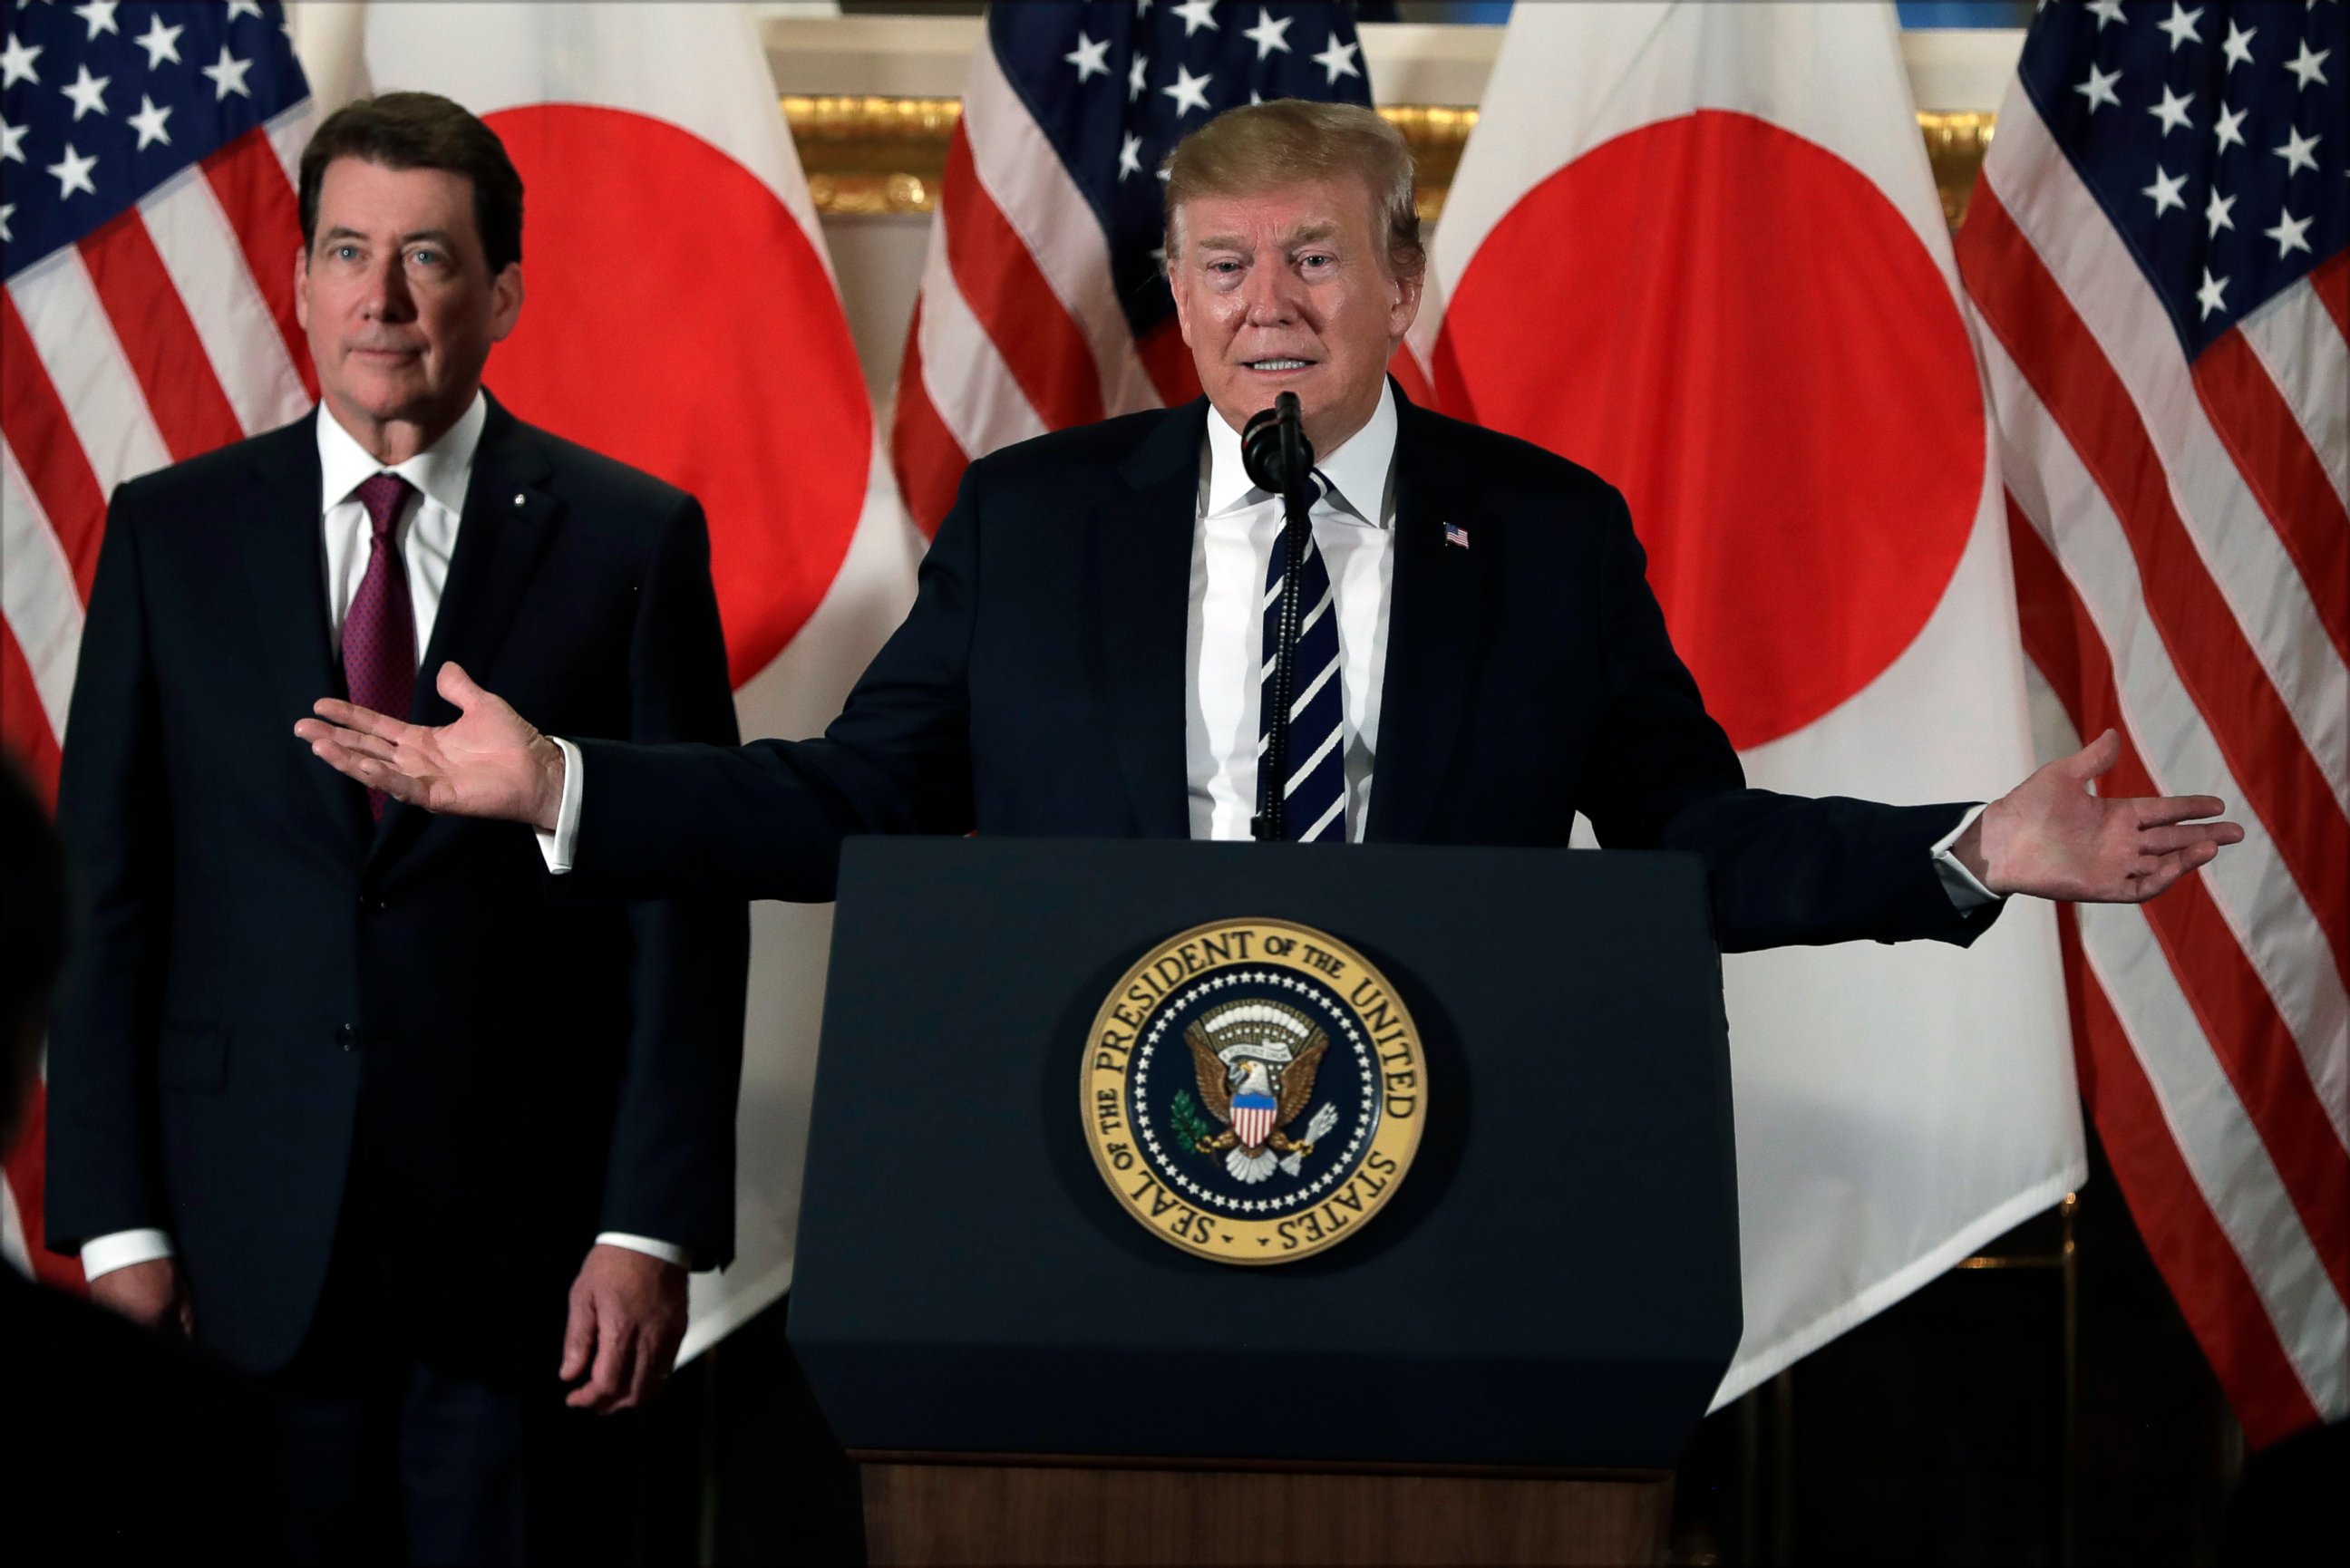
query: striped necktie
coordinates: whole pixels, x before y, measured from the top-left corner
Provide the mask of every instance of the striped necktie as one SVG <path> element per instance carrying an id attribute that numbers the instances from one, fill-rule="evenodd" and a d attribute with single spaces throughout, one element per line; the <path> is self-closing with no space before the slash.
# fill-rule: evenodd
<path id="1" fill-rule="evenodd" d="M 1295 659 L 1295 693 L 1288 713 L 1287 770 L 1282 837 L 1295 841 L 1344 842 L 1347 835 L 1343 720 L 1336 617 L 1331 583 L 1319 550 L 1309 530 L 1299 568 L 1300 625 Z M 1279 644 L 1279 611 L 1286 552 L 1282 537 L 1276 535 L 1262 607 L 1263 625 L 1259 759 L 1267 756 L 1276 701 L 1274 691 Z M 1326 495 L 1328 483 L 1316 473 L 1317 487 Z"/>

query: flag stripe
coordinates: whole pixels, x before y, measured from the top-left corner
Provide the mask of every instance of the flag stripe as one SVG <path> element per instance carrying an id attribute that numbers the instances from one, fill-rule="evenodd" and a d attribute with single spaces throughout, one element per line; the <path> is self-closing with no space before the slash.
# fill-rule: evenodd
<path id="1" fill-rule="evenodd" d="M 2128 1042 L 2102 982 L 2087 966 L 2072 929 L 2074 910 L 2060 910 L 2060 929 L 2066 937 L 2067 971 L 2079 1013 L 2077 1063 L 2082 1089 L 2142 1238 L 2219 1376 L 2241 1424 L 2255 1444 L 2272 1441 L 2314 1421 L 2317 1414 L 2239 1255 L 2202 1195 L 2163 1121 L 2160 1106 Z"/>
<path id="2" fill-rule="evenodd" d="M 2294 1039 L 2219 910 L 2206 880 L 2193 876 L 2144 908 L 2143 919 L 2175 973 L 2181 1012 L 2191 1011 L 2208 1065 L 2216 1060 L 2238 1105 L 2231 1108 L 2216 1085 L 2193 1096 L 2197 1116 L 2247 1119 L 2273 1165 L 2281 1189 L 2335 1293 L 2350 1300 L 2350 1150 L 2331 1121 Z M 2162 793 L 2137 745 L 2138 714 L 2122 702 L 2102 631 L 2084 603 L 2068 589 L 2070 602 L 2095 637 L 2075 650 L 2072 709 L 2085 735 L 2116 727 L 2125 737 L 2125 755 L 2101 786 L 2125 797 Z M 2038 519 L 2011 495 L 2011 527 L 2032 532 L 2035 558 L 2046 555 Z M 2085 937 L 2104 929 L 2094 923 L 2084 928 Z"/>
<path id="3" fill-rule="evenodd" d="M 2350 339 L 2350 250 L 2336 254 L 2312 273 L 2308 280 L 2310 287 L 2345 339 Z"/>
<path id="4" fill-rule="evenodd" d="M 932 537 L 951 508 L 967 458 L 940 417 L 925 389 L 920 348 L 921 299 L 917 298 L 902 359 L 891 421 L 891 459 L 898 484 L 909 508 L 926 537 Z"/>
<path id="5" fill-rule="evenodd" d="M 0 556 L 7 566 L 0 576 L 0 607 L 26 666 L 53 741 L 62 743 L 83 626 L 85 585 L 77 585 L 70 561 L 19 463 L 13 437 L 0 446 Z"/>
<path id="6" fill-rule="evenodd" d="M 2192 369 L 2196 390 L 2216 433 L 2277 529 L 2303 579 L 2318 617 L 2338 653 L 2350 659 L 2350 515 L 2293 410 L 2243 332 L 2224 333 L 2209 346 Z"/>
<path id="7" fill-rule="evenodd" d="M 2097 482 L 2130 542 L 2151 619 L 2251 805 L 2267 825 L 2331 944 L 2336 974 L 2350 974 L 2350 823 L 2336 792 L 2223 603 L 2163 483 L 2162 458 L 2132 412 L 2129 396 L 2069 301 L 1992 191 L 1979 187 L 1969 213 L 1968 285 L 1982 317 Z M 2345 712 L 2324 727 L 2338 732 L 2350 719 Z"/>
<path id="8" fill-rule="evenodd" d="M 2078 919 L 2084 952 L 2120 1019 L 2190 1174 L 2241 1259 L 2314 1406 L 2327 1417 L 2350 1412 L 2343 1386 L 2344 1368 L 2350 1364 L 2350 1308 L 2328 1279 L 2311 1238 L 2299 1223 L 2269 1153 L 2248 1119 L 2211 1096 L 2208 1044 L 2140 907 L 2125 905 L 2080 906 Z"/>
<path id="9" fill-rule="evenodd" d="M 40 691 L 10 625 L 0 621 L 0 740 L 25 770 L 45 807 L 53 814 L 61 757 Z"/>
<path id="10" fill-rule="evenodd" d="M 2020 97 L 2007 109 L 1970 208 L 1967 229 L 1979 272 L 2004 273 L 1971 241 L 1981 219 L 1985 240 L 2018 234 L 2034 259 L 2030 273 L 2003 280 L 2043 298 L 2052 292 L 2075 324 L 2069 342 L 2087 341 L 2100 356 L 2101 406 L 2078 410 L 2132 429 L 2132 447 L 2150 464 L 2137 479 L 2151 502 L 2163 490 L 2160 511 L 2177 519 L 2179 534 L 2166 542 L 2183 573 L 2196 559 L 2307 745 L 2340 810 L 2350 811 L 2350 668 L 2330 639 L 2272 519 L 2267 518 L 2205 417 L 2163 302 L 2027 100 Z"/>
<path id="11" fill-rule="evenodd" d="M 272 309 L 247 267 L 239 241 L 209 182 L 187 171 L 159 187 L 140 203 L 146 228 L 204 348 L 204 352 L 244 434 L 259 433 L 300 417 L 311 400 L 273 317 Z"/>
<path id="12" fill-rule="evenodd" d="M 2148 619 L 2130 545 L 2109 504 L 1994 336 L 1981 337 L 1984 367 L 2002 427 L 2001 462 L 2012 503 L 2062 560 L 2102 639 L 2097 649 L 2108 680 L 2119 680 L 2120 708 L 2157 788 L 2168 793 L 2209 793 L 2237 804 L 2243 790 L 2219 751 L 2204 715 L 2195 710 Z M 2267 827 L 2255 814 L 2241 812 L 2247 837 L 2198 875 L 2282 1019 L 2337 1142 L 2350 1143 L 2350 997 L 2302 890 L 2288 873 Z"/>
<path id="13" fill-rule="evenodd" d="M 15 530 L 20 510 L 36 503 L 40 531 L 47 536 L 46 547 L 62 552 L 74 592 L 68 596 L 78 617 L 94 576 L 104 522 L 105 493 L 76 439 L 67 411 L 36 349 L 11 293 L 0 290 L 0 359 L 8 372 L 0 381 L 0 430 L 9 447 L 9 568 L 16 571 L 19 548 L 31 548 L 31 535 L 20 546 Z M 19 451 L 30 458 L 29 470 L 17 467 Z"/>
<path id="14" fill-rule="evenodd" d="M 971 312 L 952 275 L 945 253 L 944 225 L 934 223 L 920 297 L 924 305 L 918 320 L 923 384 L 931 403 L 960 449 L 967 454 L 980 454 L 1045 433 L 1045 428 L 999 353 L 995 342 Z"/>
<path id="15" fill-rule="evenodd" d="M 198 336 L 136 209 L 132 207 L 83 238 L 78 246 L 94 289 L 123 348 L 125 358 L 174 461 L 182 461 L 241 438 L 244 431 L 213 374 Z"/>
<path id="16" fill-rule="evenodd" d="M 1137 355 L 1132 333 L 1118 299 L 1107 241 L 1098 218 L 1003 72 L 993 49 L 976 49 L 963 95 L 962 124 L 977 177 L 1001 215 L 1089 345 L 1102 405 L 1110 413 L 1139 411 L 1160 405 L 1155 388 Z"/>
<path id="17" fill-rule="evenodd" d="M 2304 279 L 2241 325 L 2241 337 L 2272 378 L 2324 473 L 2337 500 L 2350 503 L 2350 344 L 2327 316 L 2314 282 Z"/>
<path id="18" fill-rule="evenodd" d="M 7 286 L 36 358 L 47 370 L 73 432 L 103 494 L 127 480 L 166 466 L 171 457 L 78 250 L 68 248 L 19 275 Z"/>
<path id="19" fill-rule="evenodd" d="M 203 161 L 203 172 L 233 229 L 251 275 L 309 397 L 317 397 L 316 374 L 296 312 L 293 272 L 300 240 L 289 247 L 286 236 L 300 234 L 296 193 L 265 129 L 238 138 Z"/>
<path id="20" fill-rule="evenodd" d="M 2313 1248 L 2274 1181 L 2262 1185 L 2262 1147 L 2202 1067 L 2211 1039 L 2183 998 L 2168 993 L 2171 971 L 2135 908 L 2062 911 L 2083 1086 L 2146 1239 L 2215 1365 L 2245 1364 L 2228 1387 L 2249 1428 L 2258 1419 L 2281 1431 L 2307 1422 L 2317 1405 L 2287 1341 L 2314 1354 L 2319 1382 L 2324 1381 L 2324 1316 L 2341 1314 L 2341 1296 L 2326 1297 L 2324 1272 L 2308 1267 Z M 2027 518 L 2012 505 L 2010 525 L 2026 651 L 2059 695 L 2081 733 L 2120 728 L 2125 755 L 2112 775 L 2117 790 L 2147 778 L 2097 628 L 2086 606 Z M 2304 1312 L 2294 1290 L 2314 1276 L 2318 1311 Z M 2121 917 L 2081 930 L 2074 922 L 2080 912 Z M 2115 998 L 2135 999 L 2128 1029 Z M 2150 916 L 2180 888 L 2144 909 Z M 2214 1179 L 2213 1168 L 2230 1169 L 2230 1179 Z M 2289 1264 L 2303 1262 L 2298 1281 Z"/>
<path id="21" fill-rule="evenodd" d="M 1105 415 L 1101 388 L 1088 342 L 975 173 L 967 130 L 959 123 L 950 141 L 941 189 L 942 231 L 955 283 L 968 308 L 983 327 L 1032 407 L 1051 429 L 1097 421 Z"/>
<path id="22" fill-rule="evenodd" d="M 1200 396 L 1201 389 L 1191 351 L 1181 337 L 1178 321 L 1170 317 L 1146 333 L 1137 344 L 1137 350 L 1163 403 L 1174 407 Z"/>
<path id="23" fill-rule="evenodd" d="M 14 1147 L 8 1150 L 5 1163 L 5 1192 L 0 1192 L 0 1200 L 13 1204 L 35 1277 L 51 1287 L 79 1291 L 85 1284 L 78 1260 L 51 1254 L 45 1246 L 44 1195 L 46 1158 L 46 1082 L 36 1084 L 23 1112 L 22 1129 Z M 14 1351 L 21 1355 L 28 1346 Z"/>
<path id="24" fill-rule="evenodd" d="M 267 123 L 263 129 L 288 188 L 298 191 L 300 160 L 317 122 L 317 100 L 306 96 Z"/>

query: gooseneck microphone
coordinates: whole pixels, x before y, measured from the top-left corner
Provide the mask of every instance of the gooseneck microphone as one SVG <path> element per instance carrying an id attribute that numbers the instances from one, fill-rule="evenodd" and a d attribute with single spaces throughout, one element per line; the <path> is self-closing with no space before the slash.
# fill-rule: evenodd
<path id="1" fill-rule="evenodd" d="M 1260 840 L 1282 839 L 1288 771 L 1290 711 L 1294 701 L 1295 649 L 1303 614 L 1299 583 L 1304 555 L 1310 539 L 1309 510 L 1315 497 L 1313 449 L 1303 432 L 1301 402 L 1294 392 L 1283 391 L 1273 407 L 1250 417 L 1242 435 L 1243 465 L 1253 485 L 1283 497 L 1285 524 L 1283 538 L 1284 562 L 1277 616 L 1277 637 L 1270 714 L 1263 716 L 1268 743 L 1258 774 L 1258 810 L 1251 825 L 1253 836 Z"/>

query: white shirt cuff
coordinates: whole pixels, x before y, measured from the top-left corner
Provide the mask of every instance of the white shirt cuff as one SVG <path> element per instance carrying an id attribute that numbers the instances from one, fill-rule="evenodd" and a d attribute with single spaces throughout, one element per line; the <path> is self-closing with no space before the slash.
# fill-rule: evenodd
<path id="1" fill-rule="evenodd" d="M 617 1232 L 603 1232 L 595 1237 L 597 1243 L 619 1247 L 643 1253 L 681 1268 L 691 1269 L 690 1255 L 683 1248 L 656 1240 L 632 1234 Z"/>
<path id="2" fill-rule="evenodd" d="M 552 737 L 565 756 L 564 780 L 556 826 L 552 832 L 541 830 L 536 833 L 538 847 L 551 875 L 565 875 L 572 869 L 584 786 L 581 753 L 576 745 L 558 737 Z"/>
<path id="3" fill-rule="evenodd" d="M 87 1241 L 80 1249 L 80 1259 L 86 1281 L 140 1263 L 175 1257 L 175 1248 L 168 1233 L 161 1229 L 133 1229 L 111 1233 Z"/>
<path id="4" fill-rule="evenodd" d="M 1967 811 L 1956 826 L 1931 847 L 1936 867 L 1943 887 L 1955 908 L 1964 911 L 1999 901 L 2001 896 L 1991 891 L 1950 852 L 1952 845 L 1978 820 L 1988 804 L 1976 805 Z"/>

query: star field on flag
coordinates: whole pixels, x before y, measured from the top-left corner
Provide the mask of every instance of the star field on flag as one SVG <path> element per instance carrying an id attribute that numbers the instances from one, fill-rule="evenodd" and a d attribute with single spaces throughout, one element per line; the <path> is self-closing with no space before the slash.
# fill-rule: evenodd
<path id="1" fill-rule="evenodd" d="M 2350 143 L 2350 29 L 2340 0 L 2243 5 L 2112 4 L 2046 6 L 2029 36 L 2019 68 L 2025 89 L 2162 297 L 2190 360 L 2236 323 L 2300 279 L 2348 239 L 2345 143 Z"/>
<path id="2" fill-rule="evenodd" d="M 72 6 L 41 1 L 0 9 L 0 203 L 6 207 L 0 232 L 6 277 L 91 234 L 157 188 L 308 96 L 285 27 L 256 5 L 132 4 L 106 0 Z"/>

